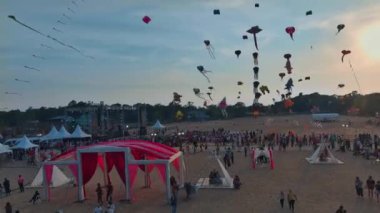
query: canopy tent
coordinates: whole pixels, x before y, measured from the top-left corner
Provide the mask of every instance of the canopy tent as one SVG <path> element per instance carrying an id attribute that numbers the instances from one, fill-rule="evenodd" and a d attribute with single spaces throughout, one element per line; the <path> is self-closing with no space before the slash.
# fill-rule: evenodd
<path id="1" fill-rule="evenodd" d="M 70 182 L 71 180 L 56 166 L 52 166 L 52 174 L 50 185 L 50 187 L 58 187 L 66 184 Z M 40 168 L 37 174 L 30 185 L 30 187 L 42 187 L 43 185 L 43 167 L 40 167 Z"/>
<path id="2" fill-rule="evenodd" d="M 38 147 L 38 145 L 31 143 L 29 139 L 24 135 L 21 139 L 17 141 L 15 146 L 11 147 L 11 149 L 23 149 L 25 150 Z"/>
<path id="3" fill-rule="evenodd" d="M 12 150 L 8 147 L 10 146 L 4 145 L 0 143 L 0 154 L 7 153 L 12 153 Z"/>
<path id="4" fill-rule="evenodd" d="M 326 143 L 322 142 L 323 143 L 320 143 L 318 147 L 312 155 L 311 157 L 305 159 L 311 164 L 343 164 L 343 162 L 336 158 L 334 156 Z"/>
<path id="5" fill-rule="evenodd" d="M 125 193 L 126 200 L 131 200 L 131 189 L 135 181 L 138 169 L 142 170 L 145 174 L 146 182 L 150 172 L 155 168 L 157 168 L 162 179 L 166 186 L 166 191 L 168 202 L 171 196 L 170 173 L 170 166 L 173 165 L 175 169 L 179 174 L 179 185 L 183 185 L 184 181 L 184 172 L 185 166 L 182 152 L 165 145 L 151 142 L 138 140 L 104 142 L 87 146 L 83 146 L 67 152 L 53 158 L 52 160 L 44 162 L 43 173 L 44 178 L 45 198 L 49 199 L 50 195 L 48 188 L 51 181 L 52 165 L 67 165 L 70 169 L 76 179 L 78 187 L 78 200 L 85 200 L 85 186 L 90 180 L 94 174 L 98 165 L 103 170 L 105 180 L 110 181 L 108 174 L 114 166 L 125 186 Z"/>
<path id="6" fill-rule="evenodd" d="M 64 139 L 65 138 L 70 138 L 72 137 L 70 133 L 66 130 L 64 126 L 62 125 L 58 133 L 60 137 L 60 138 Z"/>
<path id="7" fill-rule="evenodd" d="M 72 131 L 71 138 L 87 138 L 91 137 L 91 135 L 84 132 L 78 124 L 73 132 Z"/>
<path id="8" fill-rule="evenodd" d="M 267 148 L 254 148 L 251 153 L 252 167 L 254 169 L 255 169 L 257 164 L 259 164 L 263 165 L 263 163 L 265 163 L 269 164 L 272 171 L 274 169 L 274 165 L 273 154 L 272 150 Z M 267 161 L 263 162 L 263 158 L 266 158 L 266 160 Z"/>
<path id="9" fill-rule="evenodd" d="M 47 134 L 43 136 L 42 135 L 42 140 L 53 140 L 62 139 L 62 137 L 60 133 L 61 132 L 58 132 L 55 126 L 52 126 L 52 127 L 48 134 Z"/>
<path id="10" fill-rule="evenodd" d="M 159 130 L 165 128 L 165 126 L 161 124 L 159 120 L 155 121 L 157 122 L 152 126 L 152 129 Z"/>

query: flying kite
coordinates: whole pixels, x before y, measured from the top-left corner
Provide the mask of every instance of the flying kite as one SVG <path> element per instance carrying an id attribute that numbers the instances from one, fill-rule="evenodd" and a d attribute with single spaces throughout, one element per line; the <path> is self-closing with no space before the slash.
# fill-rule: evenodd
<path id="1" fill-rule="evenodd" d="M 293 35 L 295 32 L 295 27 L 291 26 L 290 26 L 286 28 L 285 31 L 285 32 L 289 34 L 292 40 L 294 41 Z"/>
<path id="2" fill-rule="evenodd" d="M 254 62 L 254 65 L 258 65 L 258 52 L 256 52 L 252 53 L 252 54 Z"/>
<path id="3" fill-rule="evenodd" d="M 304 80 L 301 78 L 297 80 L 299 81 L 297 82 L 302 82 Z"/>
<path id="4" fill-rule="evenodd" d="M 312 10 L 310 10 L 306 12 L 306 16 L 312 15 L 313 14 Z"/>
<path id="5" fill-rule="evenodd" d="M 37 71 L 42 71 L 38 69 L 33 67 L 25 66 L 24 67 L 24 68 Z"/>
<path id="6" fill-rule="evenodd" d="M 213 86 L 209 86 L 208 88 L 211 92 L 214 88 Z"/>
<path id="7" fill-rule="evenodd" d="M 209 54 L 212 59 L 215 59 L 214 49 L 209 40 L 204 40 L 204 45 L 205 43 L 206 49 L 207 49 Z"/>
<path id="8" fill-rule="evenodd" d="M 269 95 L 270 91 L 269 88 L 267 86 L 263 85 L 260 87 L 261 94 L 262 93 L 264 96 L 267 92 Z"/>
<path id="9" fill-rule="evenodd" d="M 257 93 L 258 91 L 258 87 L 260 84 L 260 82 L 259 81 L 255 81 L 253 82 L 253 86 L 254 90 L 253 88 L 254 93 Z"/>
<path id="10" fill-rule="evenodd" d="M 212 93 L 210 92 L 208 92 L 206 93 L 211 101 L 213 101 L 212 97 L 211 96 Z"/>
<path id="11" fill-rule="evenodd" d="M 240 96 L 237 96 L 237 99 L 240 99 Z"/>
<path id="12" fill-rule="evenodd" d="M 351 51 L 349 50 L 343 50 L 341 51 L 342 55 L 341 59 L 342 63 L 344 62 L 344 58 L 346 54 L 347 55 L 351 53 Z"/>
<path id="13" fill-rule="evenodd" d="M 255 66 L 253 69 L 254 75 L 254 79 L 257 80 L 258 79 L 259 67 Z"/>
<path id="14" fill-rule="evenodd" d="M 261 97 L 261 93 L 257 92 L 255 93 L 254 104 L 258 104 L 259 98 Z"/>
<path id="15" fill-rule="evenodd" d="M 291 58 L 291 54 L 288 53 L 284 55 L 284 57 L 287 61 L 286 62 L 285 68 L 287 69 L 287 73 L 290 74 L 292 73 L 292 69 L 293 69 L 291 65 L 290 58 Z"/>
<path id="16" fill-rule="evenodd" d="M 213 12 L 214 15 L 220 15 L 220 10 L 218 9 L 214 9 Z"/>
<path id="17" fill-rule="evenodd" d="M 199 88 L 193 88 L 193 91 L 194 93 L 197 97 L 206 101 L 207 100 L 203 97 L 203 93 L 201 93 Z"/>
<path id="18" fill-rule="evenodd" d="M 253 34 L 255 46 L 256 48 L 256 50 L 258 50 L 257 39 L 257 33 L 261 32 L 263 30 L 258 26 L 257 25 L 252 27 L 245 32 L 252 34 Z"/>
<path id="19" fill-rule="evenodd" d="M 255 7 L 258 8 L 259 7 L 259 3 L 255 3 Z"/>
<path id="20" fill-rule="evenodd" d="M 43 60 L 45 60 L 45 58 L 44 57 L 33 54 L 32 57 Z"/>
<path id="21" fill-rule="evenodd" d="M 280 77 L 282 81 L 283 79 L 284 78 L 286 74 L 282 72 L 283 73 L 279 73 L 279 77 Z"/>
<path id="22" fill-rule="evenodd" d="M 181 102 L 181 98 L 183 96 L 177 93 L 178 92 L 173 92 L 173 103 L 179 104 Z"/>
<path id="23" fill-rule="evenodd" d="M 242 81 L 238 81 L 237 84 L 239 86 L 243 85 L 243 82 Z"/>
<path id="24" fill-rule="evenodd" d="M 241 50 L 235 50 L 235 54 L 237 57 L 238 59 L 241 53 Z"/>
<path id="25" fill-rule="evenodd" d="M 338 84 L 338 88 L 342 88 L 345 87 L 345 84 Z"/>
<path id="26" fill-rule="evenodd" d="M 226 97 L 224 97 L 221 102 L 220 102 L 218 106 L 221 111 L 223 116 L 226 117 L 228 116 L 228 114 L 226 110 L 227 106 Z"/>
<path id="27" fill-rule="evenodd" d="M 343 24 L 338 24 L 337 26 L 337 30 L 338 30 L 336 34 L 336 36 L 339 32 L 345 28 L 345 25 Z"/>
<path id="28" fill-rule="evenodd" d="M 247 40 L 248 38 L 248 36 L 247 35 L 243 35 L 242 38 L 243 40 Z"/>
<path id="29" fill-rule="evenodd" d="M 15 78 L 14 80 L 20 82 L 26 83 L 30 83 L 30 81 L 18 79 L 19 78 Z"/>
<path id="30" fill-rule="evenodd" d="M 280 91 L 278 90 L 276 90 L 277 94 L 280 95 Z"/>
<path id="31" fill-rule="evenodd" d="M 306 79 L 304 80 L 310 80 L 310 76 L 308 76 L 304 78 Z"/>
<path id="32" fill-rule="evenodd" d="M 289 79 L 285 85 L 285 89 L 289 91 L 287 92 L 291 92 L 292 90 L 293 85 L 294 87 L 292 78 L 289 78 Z"/>
<path id="33" fill-rule="evenodd" d="M 151 18 L 148 16 L 144 16 L 142 19 L 142 20 L 145 24 L 149 24 L 151 22 Z"/>
<path id="34" fill-rule="evenodd" d="M 207 79 L 210 84 L 210 80 L 206 74 L 207 73 L 212 71 L 205 70 L 203 66 L 202 65 L 198 65 L 200 66 L 197 66 L 198 71 Z"/>

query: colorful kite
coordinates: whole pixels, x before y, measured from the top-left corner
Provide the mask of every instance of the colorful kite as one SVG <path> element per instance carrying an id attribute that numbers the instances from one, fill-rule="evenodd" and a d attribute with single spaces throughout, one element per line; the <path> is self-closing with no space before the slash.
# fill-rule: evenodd
<path id="1" fill-rule="evenodd" d="M 151 18 L 148 16 L 144 16 L 142 19 L 142 20 L 145 24 L 149 24 L 151 22 Z"/>
<path id="2" fill-rule="evenodd" d="M 295 27 L 291 26 L 290 26 L 286 28 L 285 31 L 285 32 L 289 34 L 292 40 L 294 41 L 293 35 L 295 32 Z"/>
<path id="3" fill-rule="evenodd" d="M 257 34 L 263 30 L 258 26 L 257 25 L 252 27 L 245 32 L 252 34 L 253 34 L 255 46 L 256 48 L 256 50 L 258 50 L 257 39 Z"/>

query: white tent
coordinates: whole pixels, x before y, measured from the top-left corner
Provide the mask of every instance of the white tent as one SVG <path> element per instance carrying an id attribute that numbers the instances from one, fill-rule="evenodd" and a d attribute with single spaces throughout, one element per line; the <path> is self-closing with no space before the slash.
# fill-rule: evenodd
<path id="1" fill-rule="evenodd" d="M 332 152 L 331 152 L 326 143 L 322 142 L 318 147 L 311 157 L 305 159 L 311 164 L 343 164 L 343 162 L 333 156 Z"/>
<path id="2" fill-rule="evenodd" d="M 22 149 L 26 150 L 27 149 L 34 148 L 38 147 L 38 145 L 31 143 L 29 139 L 24 135 L 21 139 L 17 141 L 15 146 L 11 147 L 11 149 Z"/>
<path id="3" fill-rule="evenodd" d="M 53 165 L 53 170 L 52 174 L 51 187 L 58 187 L 68 183 L 71 181 L 57 166 Z M 41 166 L 37 174 L 33 180 L 30 186 L 31 187 L 42 187 L 43 185 L 43 167 Z"/>
<path id="4" fill-rule="evenodd" d="M 64 126 L 62 124 L 62 126 L 59 131 L 59 136 L 62 138 L 71 138 L 72 137 L 70 133 L 66 130 Z"/>
<path id="5" fill-rule="evenodd" d="M 161 129 L 165 128 L 165 126 L 161 124 L 159 120 L 155 121 L 157 122 L 151 127 L 154 129 Z"/>
<path id="6" fill-rule="evenodd" d="M 10 150 L 9 146 L 5 145 L 4 145 L 0 143 L 0 154 L 6 153 L 10 153 L 13 151 L 11 150 Z"/>
<path id="7" fill-rule="evenodd" d="M 60 133 L 59 133 L 55 127 L 56 126 L 52 126 L 52 127 L 48 134 L 44 135 L 42 138 L 42 140 L 53 140 L 62 139 L 62 137 Z"/>
<path id="8" fill-rule="evenodd" d="M 91 137 L 91 135 L 84 132 L 78 124 L 73 132 L 72 131 L 71 138 L 87 138 Z"/>

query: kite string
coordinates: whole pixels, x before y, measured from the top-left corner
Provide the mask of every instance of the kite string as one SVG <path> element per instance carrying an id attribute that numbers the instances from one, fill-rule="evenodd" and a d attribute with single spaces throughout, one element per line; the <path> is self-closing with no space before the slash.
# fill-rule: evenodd
<path id="1" fill-rule="evenodd" d="M 359 89 L 359 92 L 362 93 L 361 87 L 357 77 L 356 74 L 356 73 L 353 68 L 350 60 L 349 59 L 349 64 L 354 77 L 356 82 Z"/>

